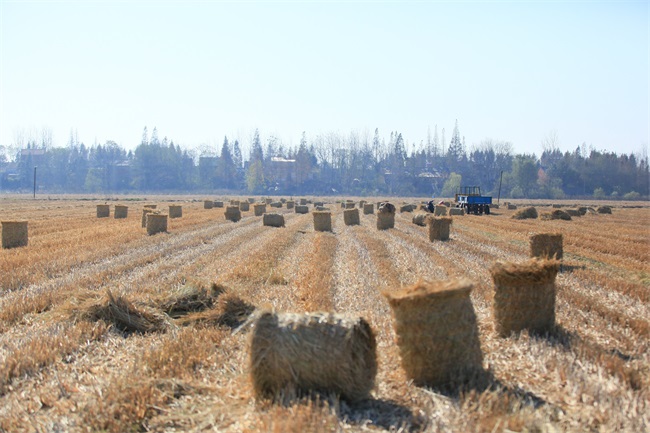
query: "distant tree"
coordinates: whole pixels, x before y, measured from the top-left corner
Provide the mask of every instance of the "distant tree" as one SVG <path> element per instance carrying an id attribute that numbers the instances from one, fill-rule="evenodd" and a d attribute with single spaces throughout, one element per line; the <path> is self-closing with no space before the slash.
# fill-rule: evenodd
<path id="1" fill-rule="evenodd" d="M 462 179 L 462 175 L 452 172 L 449 176 L 447 180 L 446 180 L 440 193 L 440 197 L 454 197 L 461 185 Z"/>
<path id="2" fill-rule="evenodd" d="M 224 137 L 224 141 L 222 147 L 220 157 L 217 164 L 217 171 L 216 176 L 220 187 L 228 189 L 234 188 L 235 184 L 236 169 L 230 149 L 230 146 L 227 137 Z"/>

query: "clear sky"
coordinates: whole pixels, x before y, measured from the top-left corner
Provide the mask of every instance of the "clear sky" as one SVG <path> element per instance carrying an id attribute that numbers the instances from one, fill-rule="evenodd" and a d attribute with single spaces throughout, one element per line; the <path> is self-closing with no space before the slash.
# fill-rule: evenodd
<path id="1" fill-rule="evenodd" d="M 131 150 L 139 143 L 144 125 L 188 148 L 222 143 L 224 135 L 247 144 L 254 129 L 259 128 L 263 140 L 273 134 L 287 144 L 297 145 L 303 130 L 310 138 L 320 133 L 374 132 L 377 127 L 383 137 L 399 130 L 408 143 L 426 141 L 428 128 L 445 128 L 448 143 L 456 119 L 469 148 L 486 138 L 513 142 L 515 152 L 540 153 L 542 139 L 555 131 L 561 150 L 572 150 L 582 143 L 620 153 L 638 152 L 649 143 L 649 7 L 647 1 L 404 2 L 142 1 L 0 1 L 0 144 L 15 144 L 17 131 L 51 129 L 55 146 L 65 146 L 72 128 L 86 145 L 111 139 Z"/>

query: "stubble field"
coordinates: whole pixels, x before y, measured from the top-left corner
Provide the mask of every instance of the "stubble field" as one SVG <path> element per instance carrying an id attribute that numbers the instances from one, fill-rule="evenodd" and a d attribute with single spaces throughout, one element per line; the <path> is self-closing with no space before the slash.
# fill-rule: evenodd
<path id="1" fill-rule="evenodd" d="M 361 215 L 361 226 L 344 226 L 342 208 L 331 200 L 333 233 L 314 232 L 312 214 L 296 214 L 293 210 L 266 208 L 285 215 L 286 228 L 267 227 L 249 210 L 237 224 L 224 219 L 223 209 L 203 209 L 203 201 L 180 197 L 150 197 L 142 201 L 115 201 L 129 206 L 128 219 L 115 219 L 95 217 L 95 205 L 105 202 L 61 197 L 52 200 L 0 197 L 0 221 L 29 220 L 29 247 L 0 250 L 0 432 L 158 431 L 293 432 L 363 431 L 554 432 L 558 431 L 637 432 L 650 431 L 650 207 L 626 207 L 614 202 L 613 214 L 588 214 L 568 221 L 512 220 L 513 211 L 496 208 L 491 216 L 454 216 L 449 242 L 429 242 L 426 228 L 411 223 L 412 213 L 397 213 L 394 230 L 377 231 L 375 215 Z M 350 403 L 326 396 L 282 405 L 255 399 L 248 375 L 248 328 L 171 320 L 165 330 L 147 333 L 125 333 L 100 320 L 86 320 L 73 313 L 86 298 L 110 292 L 138 305 L 148 305 L 186 283 L 208 285 L 215 282 L 250 306 L 295 312 L 332 311 L 363 316 L 371 325 L 377 337 L 378 372 L 371 400 Z M 447 279 L 466 276 L 474 282 L 471 298 L 478 320 L 484 367 L 491 377 L 484 386 L 456 391 L 418 387 L 409 382 L 401 368 L 390 308 L 382 293 L 424 280 Z M 497 260 L 521 262 L 528 258 L 530 234 L 557 231 L 564 235 L 564 267 L 557 277 L 557 330 L 550 335 L 497 337 L 490 303 L 495 289 L 488 269 Z M 182 204 L 184 217 L 170 220 L 168 232 L 149 237 L 141 226 L 141 211 L 148 202 L 166 211 L 168 204 Z M 538 211 L 552 210 L 538 202 Z"/>

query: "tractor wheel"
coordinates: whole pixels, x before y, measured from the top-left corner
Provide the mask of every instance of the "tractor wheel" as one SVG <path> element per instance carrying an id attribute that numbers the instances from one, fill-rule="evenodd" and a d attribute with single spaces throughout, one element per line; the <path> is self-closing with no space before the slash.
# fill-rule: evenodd
<path id="1" fill-rule="evenodd" d="M 490 214 L 490 209 L 489 205 L 486 205 L 485 208 L 485 214 L 488 215 Z"/>

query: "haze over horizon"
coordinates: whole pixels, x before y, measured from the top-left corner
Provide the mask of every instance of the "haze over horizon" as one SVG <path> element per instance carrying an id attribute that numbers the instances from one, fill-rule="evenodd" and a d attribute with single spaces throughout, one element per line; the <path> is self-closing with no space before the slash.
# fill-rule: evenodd
<path id="1" fill-rule="evenodd" d="M 597 149 L 629 154 L 647 150 L 650 124 L 649 93 L 649 7 L 646 1 L 561 3 L 549 1 L 529 3 L 477 2 L 218 2 L 19 2 L 0 0 L 0 145 L 15 145 L 17 132 L 51 128 L 54 145 L 65 147 L 72 129 L 86 145 L 112 140 L 129 150 L 138 146 L 144 125 L 186 148 L 220 145 L 225 135 L 246 145 L 256 127 L 264 139 L 274 134 L 289 146 L 296 146 L 304 130 L 309 138 L 334 131 L 346 136 L 353 130 L 372 135 L 376 127 L 387 140 L 391 131 L 401 132 L 408 144 L 425 141 L 436 125 L 441 139 L 444 127 L 447 146 L 456 120 L 469 149 L 486 139 L 511 142 L 516 153 L 541 153 L 543 139 L 555 135 L 559 149 L 572 151 L 583 143 Z"/>

